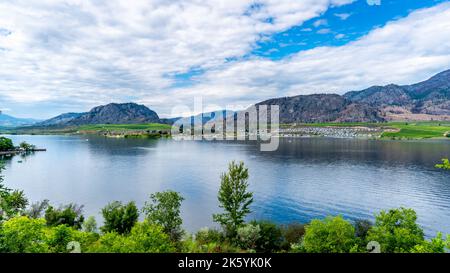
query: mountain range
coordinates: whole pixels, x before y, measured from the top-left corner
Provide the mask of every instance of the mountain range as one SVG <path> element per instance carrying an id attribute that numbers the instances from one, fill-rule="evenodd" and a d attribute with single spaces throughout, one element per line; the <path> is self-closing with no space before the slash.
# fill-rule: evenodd
<path id="1" fill-rule="evenodd" d="M 323 94 L 303 95 L 271 99 L 255 104 L 258 105 L 280 105 L 280 123 L 345 122 L 378 122 L 400 120 L 450 120 L 450 69 L 436 75 L 425 81 L 410 85 L 398 85 L 392 84 L 384 86 L 375 86 L 359 91 L 351 91 L 343 95 L 331 94 Z M 25 126 L 33 124 L 33 127 L 46 127 L 51 126 L 55 127 L 74 126 L 88 124 L 123 124 L 146 123 L 160 123 L 171 124 L 179 118 L 161 119 L 156 112 L 143 105 L 132 103 L 126 103 L 120 104 L 112 103 L 110 104 L 96 107 L 88 112 L 80 113 L 66 113 L 41 122 L 30 119 L 18 119 L 5 115 L 0 115 L 0 126 L 9 127 Z"/>
<path id="2" fill-rule="evenodd" d="M 9 115 L 4 114 L 0 112 L 0 127 L 15 127 L 32 125 L 40 121 L 37 121 L 39 120 L 24 118 L 19 118 L 13 117 Z"/>

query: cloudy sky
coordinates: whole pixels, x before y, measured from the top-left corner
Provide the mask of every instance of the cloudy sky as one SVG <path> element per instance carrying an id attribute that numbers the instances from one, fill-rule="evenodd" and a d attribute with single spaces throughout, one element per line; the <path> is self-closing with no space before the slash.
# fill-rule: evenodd
<path id="1" fill-rule="evenodd" d="M 182 0 L 0 0 L 0 109 L 5 113 L 20 117 L 47 118 L 65 112 L 87 111 L 94 106 L 111 102 L 139 102 L 155 110 L 162 116 L 171 116 L 173 106 L 183 104 L 192 105 L 195 97 L 202 97 L 205 106 L 240 109 L 267 98 L 314 93 L 338 93 L 391 83 L 408 84 L 424 80 L 436 73 L 450 68 L 450 1 L 432 0 Z"/>

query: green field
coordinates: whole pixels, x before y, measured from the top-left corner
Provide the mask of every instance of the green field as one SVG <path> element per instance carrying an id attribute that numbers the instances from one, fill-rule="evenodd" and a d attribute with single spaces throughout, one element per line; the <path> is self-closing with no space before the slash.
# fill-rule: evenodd
<path id="1" fill-rule="evenodd" d="M 399 129 L 399 132 L 385 132 L 382 134 L 382 138 L 408 139 L 438 138 L 441 138 L 446 136 L 449 137 L 450 135 L 450 123 L 446 122 L 414 122 L 410 123 L 400 122 L 393 122 L 386 124 L 392 128 Z"/>

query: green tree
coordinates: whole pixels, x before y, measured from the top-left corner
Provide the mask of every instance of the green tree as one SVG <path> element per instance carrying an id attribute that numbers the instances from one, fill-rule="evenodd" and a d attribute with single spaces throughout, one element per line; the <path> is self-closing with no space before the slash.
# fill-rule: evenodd
<path id="1" fill-rule="evenodd" d="M 312 220 L 310 224 L 306 226 L 305 234 L 303 239 L 302 246 L 305 252 L 314 253 L 349 253 L 356 245 L 355 230 L 351 223 L 345 220 L 340 216 L 335 217 L 328 217 L 323 220 Z"/>
<path id="2" fill-rule="evenodd" d="M 234 161 L 230 163 L 228 173 L 223 173 L 221 177 L 221 186 L 218 195 L 218 199 L 220 203 L 219 207 L 225 210 L 225 212 L 221 214 L 217 214 L 213 215 L 213 219 L 224 227 L 226 234 L 230 239 L 234 239 L 237 233 L 237 229 L 242 225 L 247 214 L 251 212 L 249 207 L 253 201 L 253 193 L 247 191 L 249 185 L 247 181 L 249 176 L 248 171 L 243 162 L 236 164 Z"/>
<path id="3" fill-rule="evenodd" d="M 97 231 L 97 224 L 96 220 L 94 216 L 89 216 L 84 222 L 82 226 L 83 231 L 91 233 L 96 233 Z"/>
<path id="4" fill-rule="evenodd" d="M 32 151 L 37 147 L 34 145 L 30 144 L 26 142 L 22 142 L 19 144 L 19 148 L 20 148 L 25 151 Z"/>
<path id="5" fill-rule="evenodd" d="M 0 137 L 0 151 L 7 151 L 14 150 L 14 148 L 15 148 L 11 139 L 4 137 Z"/>
<path id="6" fill-rule="evenodd" d="M 65 225 L 72 227 L 76 229 L 80 229 L 84 221 L 84 217 L 82 214 L 82 210 L 83 206 L 79 206 L 75 204 L 69 204 L 56 209 L 49 205 L 45 212 L 45 219 L 48 226 L 52 226 Z"/>
<path id="7" fill-rule="evenodd" d="M 381 246 L 381 252 L 386 253 L 406 253 L 411 251 L 416 245 L 421 245 L 424 241 L 424 235 L 423 231 L 416 222 L 417 216 L 414 210 L 403 208 L 398 209 L 392 209 L 388 211 L 381 211 L 376 217 L 375 225 L 368 231 L 367 241 L 377 241 Z"/>
<path id="8" fill-rule="evenodd" d="M 104 226 L 101 227 L 101 231 L 105 233 L 110 232 L 116 232 L 119 234 L 126 234 L 130 232 L 132 228 L 138 220 L 139 214 L 138 210 L 134 202 L 130 202 L 124 206 L 120 201 L 115 201 L 110 203 L 104 208 L 102 209 L 102 213 L 104 220 Z"/>
<path id="9" fill-rule="evenodd" d="M 450 163 L 449 159 L 442 159 L 442 164 L 436 164 L 435 167 L 441 169 L 446 170 L 450 170 Z"/>
<path id="10" fill-rule="evenodd" d="M 1 174 L 4 169 L 4 164 L 0 161 L 0 222 L 23 213 L 25 209 L 28 204 L 28 200 L 25 196 L 23 191 L 16 190 L 12 190 L 3 185 L 3 177 Z"/>
<path id="11" fill-rule="evenodd" d="M 181 227 L 182 223 L 182 219 L 180 216 L 180 210 L 181 204 L 184 199 L 179 193 L 172 191 L 166 191 L 164 192 L 158 192 L 150 195 L 150 201 L 146 202 L 142 210 L 145 215 L 147 220 L 151 223 L 159 225 L 163 227 L 163 231 L 174 241 L 178 241 L 182 238 L 183 231 Z"/>

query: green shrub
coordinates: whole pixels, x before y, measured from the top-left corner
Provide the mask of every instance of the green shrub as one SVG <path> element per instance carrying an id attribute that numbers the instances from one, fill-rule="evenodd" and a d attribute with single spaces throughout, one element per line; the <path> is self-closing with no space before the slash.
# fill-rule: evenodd
<path id="1" fill-rule="evenodd" d="M 446 170 L 450 170 L 450 163 L 449 159 L 442 159 L 442 164 L 436 164 L 435 167 L 441 169 Z"/>
<path id="2" fill-rule="evenodd" d="M 305 252 L 314 253 L 349 253 L 356 246 L 355 228 L 347 221 L 340 216 L 336 217 L 328 217 L 323 220 L 312 220 L 310 224 L 306 226 L 306 230 L 304 238 L 303 237 L 302 247 Z"/>
<path id="3" fill-rule="evenodd" d="M 204 245 L 212 243 L 222 243 L 225 241 L 225 237 L 223 233 L 217 229 L 203 228 L 198 231 L 195 236 L 195 239 L 199 244 Z"/>
<path id="4" fill-rule="evenodd" d="M 300 243 L 301 240 L 305 233 L 305 225 L 298 223 L 289 223 L 291 224 L 281 226 L 281 228 L 283 240 L 281 247 L 284 250 L 290 250 L 292 245 Z"/>
<path id="5" fill-rule="evenodd" d="M 376 217 L 375 225 L 369 230 L 367 238 L 368 241 L 377 241 L 381 246 L 381 251 L 385 253 L 401 253 L 410 252 L 417 245 L 424 243 L 424 234 L 422 229 L 416 224 L 417 216 L 414 210 L 410 209 L 401 208 L 399 209 L 392 209 L 388 211 L 381 211 Z"/>
<path id="6" fill-rule="evenodd" d="M 256 246 L 255 250 L 258 252 L 275 252 L 280 250 L 282 245 L 283 241 L 282 233 L 280 227 L 276 224 L 272 222 L 268 221 L 253 221 L 249 224 L 256 226 L 259 226 L 260 230 L 260 236 L 256 242 Z"/>
<path id="7" fill-rule="evenodd" d="M 138 210 L 134 202 L 130 202 L 125 205 L 118 201 L 114 201 L 102 209 L 102 213 L 104 220 L 104 226 L 101 227 L 101 231 L 105 233 L 112 232 L 116 232 L 119 234 L 125 234 L 129 233 L 137 221 L 139 216 Z"/>
<path id="8" fill-rule="evenodd" d="M 259 225 L 248 224 L 238 228 L 237 233 L 238 242 L 239 246 L 243 248 L 244 249 L 255 250 L 257 247 L 257 242 L 261 235 L 260 236 L 261 229 Z"/>
<path id="9" fill-rule="evenodd" d="M 174 252 L 175 248 L 168 235 L 164 233 L 162 227 L 146 222 L 141 223 L 136 223 L 129 233 L 122 235 L 115 232 L 110 232 L 105 234 L 94 244 L 93 244 L 89 250 L 90 252 L 107 253 L 165 253 Z"/>
<path id="10" fill-rule="evenodd" d="M 24 216 L 12 218 L 4 222 L 0 227 L 0 252 L 5 253 L 42 253 L 49 252 L 49 248 L 45 241 L 46 236 L 45 233 L 45 219 L 31 219 Z"/>

